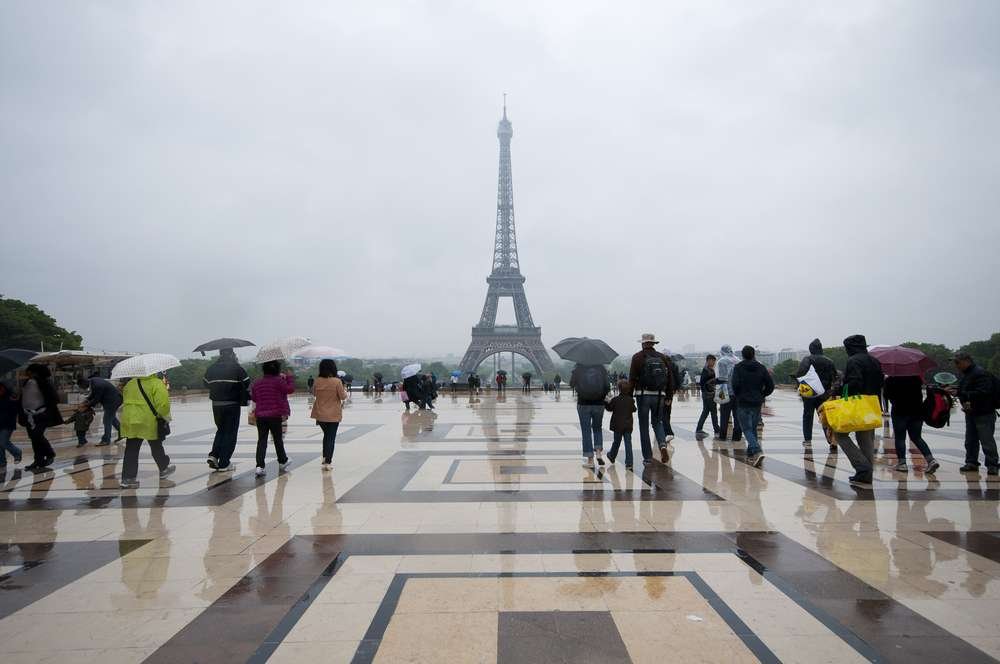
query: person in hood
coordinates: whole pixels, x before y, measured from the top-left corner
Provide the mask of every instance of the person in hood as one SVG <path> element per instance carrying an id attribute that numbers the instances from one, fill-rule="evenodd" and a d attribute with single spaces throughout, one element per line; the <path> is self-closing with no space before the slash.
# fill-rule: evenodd
<path id="1" fill-rule="evenodd" d="M 988 476 L 1000 475 L 1000 458 L 995 437 L 996 415 L 993 387 L 993 376 L 975 363 L 972 357 L 967 353 L 957 353 L 954 358 L 954 362 L 961 375 L 957 390 L 953 388 L 950 392 L 958 397 L 965 415 L 966 428 L 965 439 L 965 463 L 959 470 L 963 472 L 979 472 L 979 452 L 981 447 L 984 455 Z"/>
<path id="2" fill-rule="evenodd" d="M 746 462 L 755 467 L 760 467 L 764 458 L 757 437 L 757 428 L 760 421 L 762 407 L 766 397 L 774 392 L 774 383 L 769 371 L 755 359 L 755 349 L 747 344 L 742 350 L 743 360 L 734 367 L 731 377 L 732 400 L 736 402 L 736 417 L 747 439 Z"/>
<path id="3" fill-rule="evenodd" d="M 250 379 L 245 369 L 240 365 L 233 349 L 222 349 L 216 362 L 209 366 L 205 373 L 204 382 L 209 391 L 215 425 L 217 429 L 207 463 L 215 472 L 228 472 L 234 469 L 231 459 L 236 447 L 242 407 L 248 404 Z"/>
<path id="4" fill-rule="evenodd" d="M 812 440 L 813 426 L 817 409 L 829 397 L 836 375 L 836 369 L 833 362 L 824 355 L 822 342 L 817 337 L 809 345 L 810 354 L 801 360 L 795 375 L 800 378 L 806 375 L 810 368 L 814 368 L 824 389 L 824 393 L 815 397 L 803 398 L 803 415 L 802 419 L 803 439 L 803 446 L 811 448 Z M 837 452 L 837 445 L 830 443 L 830 452 Z"/>
<path id="5" fill-rule="evenodd" d="M 848 336 L 843 343 L 848 356 L 843 378 L 843 384 L 849 396 L 864 395 L 872 395 L 880 397 L 884 383 L 884 375 L 880 362 L 867 352 L 867 340 L 862 334 Z M 875 430 L 855 432 L 856 442 L 846 433 L 835 433 L 837 444 L 844 450 L 856 472 L 850 479 L 851 483 L 867 487 L 871 485 L 874 465 Z"/>
<path id="6" fill-rule="evenodd" d="M 729 383 L 734 367 L 740 362 L 730 345 L 723 345 L 720 350 L 720 355 L 717 363 L 716 376 L 716 384 L 720 392 L 730 396 L 721 404 L 719 416 L 720 420 L 718 440 L 726 441 L 728 436 L 730 416 L 732 415 L 733 423 L 733 441 L 740 441 L 742 436 L 741 426 L 735 414 L 736 403 L 731 397 L 731 387 Z"/>

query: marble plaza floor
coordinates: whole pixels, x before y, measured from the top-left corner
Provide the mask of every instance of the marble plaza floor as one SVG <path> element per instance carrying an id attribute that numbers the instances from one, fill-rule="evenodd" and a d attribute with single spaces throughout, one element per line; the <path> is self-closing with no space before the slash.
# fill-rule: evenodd
<path id="1" fill-rule="evenodd" d="M 271 453 L 265 478 L 253 477 L 255 430 L 242 426 L 234 475 L 211 474 L 204 462 L 214 431 L 209 403 L 202 398 L 176 402 L 167 450 L 179 470 L 161 483 L 147 450 L 143 450 L 139 490 L 118 489 L 119 448 L 61 446 L 53 472 L 37 475 L 10 469 L 0 480 L 0 660 L 4 662 L 436 662 L 839 662 L 992 661 L 1000 655 L 1000 485 L 985 475 L 962 475 L 962 422 L 925 434 L 942 467 L 932 479 L 915 460 L 908 474 L 889 471 L 894 452 L 880 458 L 873 490 L 853 488 L 846 456 L 829 453 L 825 444 L 803 452 L 798 397 L 782 392 L 770 399 L 763 443 L 767 457 L 761 470 L 747 466 L 742 447 L 694 440 L 698 401 L 676 401 L 673 462 L 625 470 L 622 460 L 599 475 L 581 466 L 579 428 L 572 398 L 511 392 L 505 399 L 442 396 L 436 413 L 403 414 L 399 402 L 355 395 L 339 434 L 333 472 L 320 471 L 320 432 L 308 418 L 307 397 L 295 396 L 288 436 L 292 467 L 280 473 Z"/>

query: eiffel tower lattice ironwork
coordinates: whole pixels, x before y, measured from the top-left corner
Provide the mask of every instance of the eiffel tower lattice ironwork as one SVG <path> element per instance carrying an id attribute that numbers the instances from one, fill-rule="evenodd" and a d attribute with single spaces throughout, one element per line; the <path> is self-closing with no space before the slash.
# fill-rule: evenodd
<path id="1" fill-rule="evenodd" d="M 518 258 L 513 206 L 510 145 L 513 132 L 504 103 L 503 116 L 499 123 L 497 133 L 500 145 L 498 190 L 494 253 L 492 271 L 487 279 L 488 291 L 480 320 L 472 329 L 472 339 L 459 367 L 463 373 L 473 373 L 484 359 L 499 353 L 514 353 L 526 358 L 533 366 L 538 375 L 553 370 L 553 363 L 541 339 L 541 328 L 533 323 L 524 288 L 525 277 L 521 274 Z M 496 325 L 498 302 L 501 297 L 512 297 L 517 325 Z"/>

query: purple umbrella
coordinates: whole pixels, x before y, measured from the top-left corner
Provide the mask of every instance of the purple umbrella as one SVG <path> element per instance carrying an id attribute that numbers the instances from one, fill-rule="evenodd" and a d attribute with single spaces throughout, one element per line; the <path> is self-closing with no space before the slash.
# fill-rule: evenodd
<path id="1" fill-rule="evenodd" d="M 923 376 L 926 371 L 937 366 L 936 362 L 917 349 L 900 346 L 878 346 L 869 348 L 869 354 L 880 361 L 884 374 L 891 376 Z"/>

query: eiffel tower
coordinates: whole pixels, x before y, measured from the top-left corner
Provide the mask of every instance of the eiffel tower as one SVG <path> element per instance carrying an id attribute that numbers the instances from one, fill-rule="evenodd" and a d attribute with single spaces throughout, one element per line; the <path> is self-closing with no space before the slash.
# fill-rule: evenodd
<path id="1" fill-rule="evenodd" d="M 524 288 L 525 277 L 521 274 L 518 259 L 513 207 L 510 145 L 513 132 L 504 103 L 503 116 L 499 123 L 497 133 L 500 145 L 498 194 L 494 252 L 492 272 L 487 279 L 488 291 L 480 320 L 472 329 L 472 339 L 459 367 L 463 373 L 473 373 L 484 359 L 497 354 L 510 352 L 526 358 L 533 366 L 538 376 L 553 370 L 553 363 L 541 339 L 541 328 L 533 323 Z M 496 325 L 498 302 L 501 297 L 512 297 L 517 325 Z"/>

